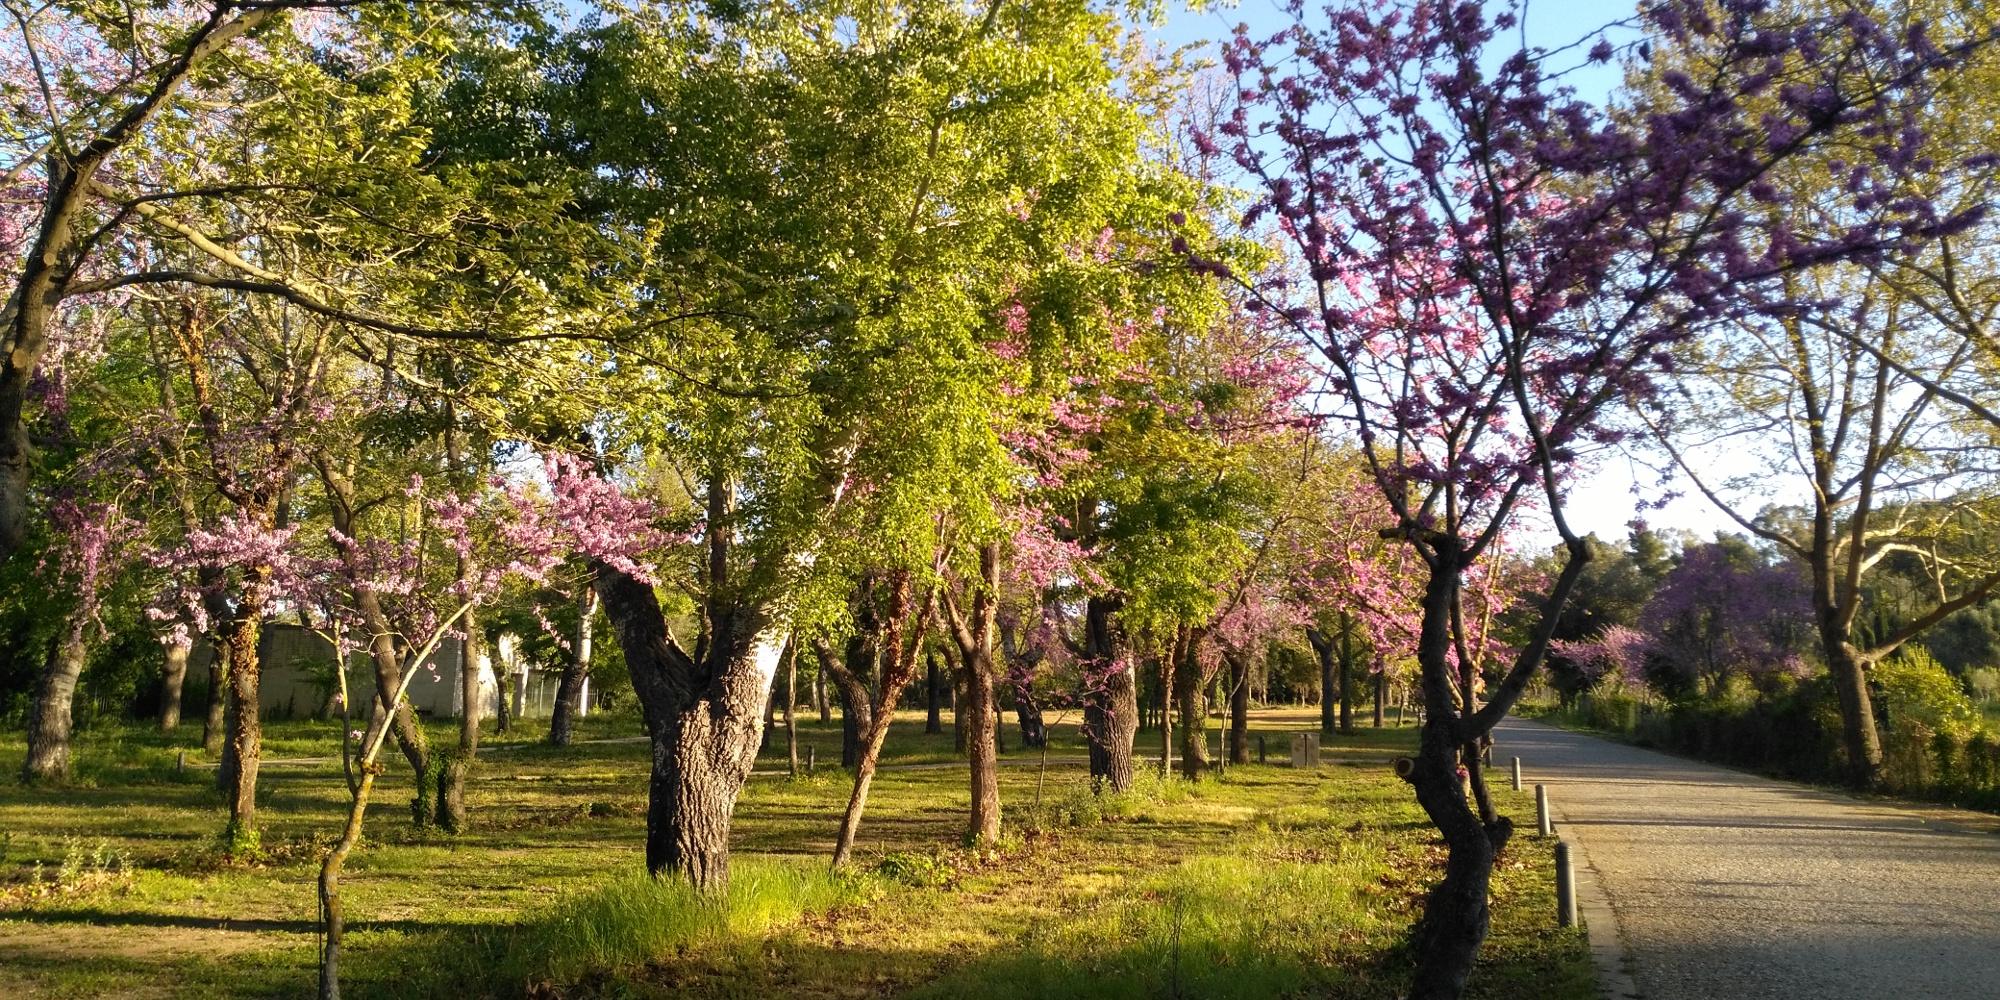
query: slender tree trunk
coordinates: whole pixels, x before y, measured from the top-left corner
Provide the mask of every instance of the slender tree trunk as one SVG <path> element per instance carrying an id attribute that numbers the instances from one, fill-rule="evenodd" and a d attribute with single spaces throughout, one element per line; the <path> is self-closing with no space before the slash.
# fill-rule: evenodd
<path id="1" fill-rule="evenodd" d="M 579 621 L 570 659 L 564 666 L 551 712 L 548 742 L 555 746 L 569 746 L 573 738 L 573 721 L 584 693 L 590 665 L 594 624 L 599 598 L 595 590 L 587 586 L 578 595 Z"/>
<path id="2" fill-rule="evenodd" d="M 66 778 L 70 772 L 74 693 L 86 660 L 85 622 L 79 617 L 65 622 L 59 635 L 50 643 L 30 716 L 22 778 L 29 783 Z"/>
<path id="3" fill-rule="evenodd" d="M 967 687 L 962 659 L 952 665 L 952 698 L 954 745 L 955 752 L 961 755 L 968 754 L 970 745 L 969 724 L 967 717 Z"/>
<path id="4" fill-rule="evenodd" d="M 796 719 L 797 690 L 796 692 L 798 647 L 796 641 L 787 644 L 785 655 L 785 691 L 784 720 L 788 761 L 788 775 L 795 779 L 799 773 L 799 758 Z"/>
<path id="5" fill-rule="evenodd" d="M 1248 716 L 1249 698 L 1249 666 L 1247 660 L 1240 655 L 1231 657 L 1230 665 L 1231 669 L 1229 702 L 1230 714 L 1228 759 L 1231 764 L 1249 764 Z"/>
<path id="6" fill-rule="evenodd" d="M 450 833 L 461 833 L 468 828 L 468 810 L 465 793 L 466 784 L 475 761 L 479 743 L 481 714 L 480 660 L 483 649 L 483 640 L 473 610 L 466 610 L 461 625 L 464 635 L 460 645 L 460 695 L 462 703 L 456 752 L 445 757 L 439 769 L 439 785 L 436 817 L 439 827 Z"/>
<path id="7" fill-rule="evenodd" d="M 893 713 L 885 710 L 872 716 L 858 748 L 854 765 L 855 778 L 837 836 L 832 862 L 836 868 L 845 866 L 850 860 L 876 769 L 880 751 L 885 739 Z"/>
<path id="8" fill-rule="evenodd" d="M 204 752 L 212 756 L 220 754 L 223 750 L 226 721 L 225 713 L 228 691 L 229 648 L 219 634 L 211 640 L 211 655 L 207 672 L 209 685 L 202 740 Z"/>
<path id="9" fill-rule="evenodd" d="M 941 713 L 942 696 L 940 672 L 938 668 L 936 652 L 932 651 L 926 655 L 926 684 L 927 716 L 925 732 L 929 734 L 942 734 Z"/>
<path id="10" fill-rule="evenodd" d="M 1352 679 L 1354 663 L 1353 624 L 1349 616 L 1343 613 L 1340 653 L 1336 674 L 1339 702 L 1339 732 L 1352 734 L 1353 730 L 1353 686 Z"/>
<path id="11" fill-rule="evenodd" d="M 822 725 L 829 724 L 831 717 L 831 706 L 826 687 L 826 676 L 823 668 L 815 673 L 812 692 L 815 707 Z"/>
<path id="12" fill-rule="evenodd" d="M 1171 776 L 1175 754 L 1173 740 L 1172 703 L 1175 680 L 1175 666 L 1180 658 L 1180 645 L 1177 639 L 1172 649 L 1158 658 L 1158 666 L 1156 671 L 1158 691 L 1157 708 L 1161 758 L 1159 768 L 1159 776 L 1163 780 Z"/>
<path id="13" fill-rule="evenodd" d="M 1386 703 L 1389 691 L 1389 681 L 1387 671 L 1385 669 L 1376 671 L 1374 685 L 1374 697 L 1372 727 L 1379 729 L 1384 727 L 1385 721 Z"/>
<path id="14" fill-rule="evenodd" d="M 1306 634 L 1319 667 L 1320 689 L 1319 701 L 1321 734 L 1331 737 L 1336 731 L 1337 722 L 1336 709 L 1336 690 L 1338 682 L 1332 637 L 1316 627 L 1307 627 Z"/>
<path id="15" fill-rule="evenodd" d="M 322 1000 L 339 1000 L 339 953 L 344 935 L 344 916 L 339 891 L 339 878 L 346 859 L 359 841 L 364 817 L 379 767 L 370 762 L 363 767 L 361 780 L 351 800 L 348 817 L 341 836 L 323 860 L 318 882 L 319 897 L 324 935 L 321 946 L 318 997 Z"/>
<path id="16" fill-rule="evenodd" d="M 170 733 L 180 725 L 182 710 L 182 696 L 192 645 L 187 642 L 178 642 L 166 646 L 162 674 L 162 688 L 158 711 L 158 724 L 162 733 Z"/>

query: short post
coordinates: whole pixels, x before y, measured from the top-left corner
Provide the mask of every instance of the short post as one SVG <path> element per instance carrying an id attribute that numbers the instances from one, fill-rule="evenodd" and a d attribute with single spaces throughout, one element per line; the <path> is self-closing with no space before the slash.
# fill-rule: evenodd
<path id="1" fill-rule="evenodd" d="M 808 744 L 806 757 L 807 759 L 807 774 L 813 774 L 816 766 L 816 747 Z"/>
<path id="2" fill-rule="evenodd" d="M 1523 787 L 1521 761 L 1520 757 L 1517 756 L 1512 758 L 1512 789 L 1515 791 L 1521 791 Z"/>
<path id="3" fill-rule="evenodd" d="M 186 749 L 182 749 L 177 752 L 176 770 L 177 774 L 185 772 L 186 766 Z"/>
<path id="4" fill-rule="evenodd" d="M 1546 837 L 1553 834 L 1553 825 L 1550 813 L 1548 796 L 1546 786 L 1538 783 L 1536 787 L 1536 799 L 1538 819 L 1538 827 L 1540 835 Z"/>
<path id="5" fill-rule="evenodd" d="M 1266 739 L 1265 735 L 1260 733 L 1257 738 L 1258 746 L 1258 763 L 1263 764 L 1267 762 L 1266 753 Z"/>
<path id="6" fill-rule="evenodd" d="M 1555 846 L 1556 888 L 1559 926 L 1567 928 L 1577 925 L 1578 915 L 1574 871 L 1570 848 L 1566 842 L 1559 840 Z"/>

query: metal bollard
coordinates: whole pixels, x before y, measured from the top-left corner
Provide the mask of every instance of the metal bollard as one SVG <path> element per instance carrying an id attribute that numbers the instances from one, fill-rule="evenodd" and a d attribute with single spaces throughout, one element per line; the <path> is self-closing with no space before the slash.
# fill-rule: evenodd
<path id="1" fill-rule="evenodd" d="M 1517 756 L 1512 758 L 1512 790 L 1519 791 L 1523 789 L 1521 759 Z"/>
<path id="2" fill-rule="evenodd" d="M 1569 844 L 1559 840 L 1555 848 L 1556 876 L 1556 887 L 1559 927 L 1572 927 L 1578 923 L 1578 912 L 1573 864 Z"/>
<path id="3" fill-rule="evenodd" d="M 1553 826 L 1546 787 L 1543 783 L 1535 785 L 1538 820 L 1538 827 L 1540 835 L 1545 837 L 1553 834 Z"/>
<path id="4" fill-rule="evenodd" d="M 816 766 L 816 747 L 809 745 L 807 748 L 807 774 L 813 774 Z"/>

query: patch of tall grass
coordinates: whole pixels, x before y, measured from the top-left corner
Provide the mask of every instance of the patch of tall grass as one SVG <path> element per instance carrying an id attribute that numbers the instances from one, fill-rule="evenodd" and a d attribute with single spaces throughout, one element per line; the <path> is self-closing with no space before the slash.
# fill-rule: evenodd
<path id="1" fill-rule="evenodd" d="M 733 861 L 728 889 L 721 898 L 705 898 L 680 879 L 656 879 L 636 870 L 570 895 L 512 925 L 448 932 L 430 941 L 411 941 L 410 946 L 426 950 L 419 983 L 403 978 L 387 992 L 393 995 L 514 995 L 619 973 L 689 950 L 757 942 L 773 930 L 846 903 L 860 901 L 879 890 L 874 875 L 832 872 L 821 860 L 746 858 Z M 407 951 L 399 961 L 382 956 L 407 970 L 412 967 Z"/>

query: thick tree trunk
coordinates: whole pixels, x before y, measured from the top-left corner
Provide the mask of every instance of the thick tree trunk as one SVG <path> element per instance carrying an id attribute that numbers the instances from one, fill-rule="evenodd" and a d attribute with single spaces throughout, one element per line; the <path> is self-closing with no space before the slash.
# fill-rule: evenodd
<path id="1" fill-rule="evenodd" d="M 162 733 L 170 733 L 180 725 L 182 710 L 182 696 L 192 645 L 186 641 L 169 644 L 165 649 L 162 673 L 162 686 L 158 712 L 158 724 Z"/>
<path id="2" fill-rule="evenodd" d="M 942 697 L 940 672 L 938 668 L 936 653 L 933 651 L 926 655 L 926 685 L 927 715 L 925 733 L 930 734 L 942 734 L 941 712 Z"/>
<path id="3" fill-rule="evenodd" d="M 1179 749 L 1182 776 L 1191 781 L 1201 781 L 1209 765 L 1206 741 L 1207 703 L 1204 694 L 1205 681 L 1197 657 L 1198 637 L 1185 641 L 1181 662 L 1176 667 L 1174 677 L 1174 694 L 1180 732 Z"/>
<path id="4" fill-rule="evenodd" d="M 218 635 L 213 643 L 208 672 L 209 685 L 202 740 L 204 751 L 210 755 L 218 755 L 223 751 L 226 722 L 225 712 L 227 703 L 229 664 L 228 646 Z"/>
<path id="5" fill-rule="evenodd" d="M 1233 656 L 1230 663 L 1231 670 L 1229 699 L 1230 715 L 1228 760 L 1230 764 L 1249 764 L 1248 714 L 1249 700 L 1249 669 L 1247 660 L 1240 656 Z"/>
<path id="6" fill-rule="evenodd" d="M 735 804 L 753 763 L 758 742 L 759 716 L 753 707 L 739 713 L 704 700 L 654 736 L 647 829 L 646 865 L 654 876 L 678 875 L 705 894 L 718 895 L 726 889 L 729 871 L 729 835 Z"/>
<path id="7" fill-rule="evenodd" d="M 51 642 L 39 680 L 28 726 L 26 755 L 22 772 L 23 782 L 60 780 L 68 776 L 70 768 L 74 693 L 86 660 L 85 622 L 79 619 L 65 622 L 58 637 Z"/>
<path id="8" fill-rule="evenodd" d="M 1336 732 L 1337 721 L 1336 712 L 1337 671 L 1332 642 L 1316 629 L 1308 629 L 1308 636 L 1320 669 L 1320 727 L 1323 734 L 1330 736 Z"/>
<path id="9" fill-rule="evenodd" d="M 599 598 L 595 590 L 587 587 L 578 596 L 579 621 L 569 660 L 564 664 L 551 712 L 548 742 L 555 746 L 570 746 L 573 738 L 573 720 L 580 713 L 579 705 L 585 695 L 592 652 L 594 624 Z"/>
<path id="10" fill-rule="evenodd" d="M 1841 633 L 1846 630 L 1822 626 L 1822 648 L 1837 695 L 1842 717 L 1842 740 L 1846 758 L 1848 779 L 1855 788 L 1872 788 L 1878 781 L 1883 757 L 1878 728 L 1874 716 L 1866 669 L 1856 650 Z"/>
<path id="11" fill-rule="evenodd" d="M 1087 659 L 1085 705 L 1085 724 L 1093 782 L 1100 791 L 1107 785 L 1114 792 L 1130 791 L 1133 783 L 1133 742 L 1137 729 L 1137 694 L 1135 672 L 1129 662 L 1123 662 L 1121 646 L 1112 617 L 1119 606 L 1116 598 L 1095 595 L 1087 600 L 1085 614 Z"/>

